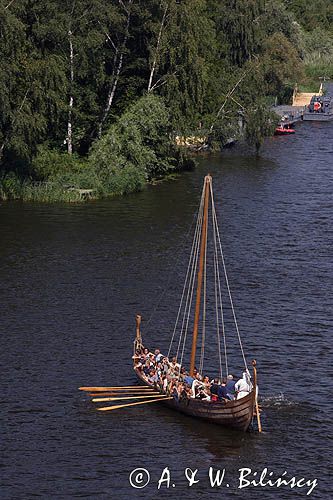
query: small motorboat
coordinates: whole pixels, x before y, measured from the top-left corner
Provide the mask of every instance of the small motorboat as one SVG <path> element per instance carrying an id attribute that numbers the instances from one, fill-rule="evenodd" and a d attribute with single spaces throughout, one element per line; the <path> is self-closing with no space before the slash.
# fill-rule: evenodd
<path id="1" fill-rule="evenodd" d="M 283 135 L 294 134 L 295 132 L 295 130 L 282 125 L 279 125 L 275 130 L 275 135 Z"/>
<path id="2" fill-rule="evenodd" d="M 306 109 L 302 119 L 305 121 L 329 121 L 333 120 L 333 100 L 332 96 L 313 96 L 310 103 Z"/>

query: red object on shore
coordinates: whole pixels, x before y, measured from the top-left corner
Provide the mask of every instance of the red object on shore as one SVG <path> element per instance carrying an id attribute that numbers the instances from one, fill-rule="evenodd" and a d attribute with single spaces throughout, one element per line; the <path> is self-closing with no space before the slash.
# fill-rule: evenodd
<path id="1" fill-rule="evenodd" d="M 275 135 L 283 135 L 294 134 L 295 132 L 295 130 L 291 128 L 286 128 L 282 126 L 280 126 L 275 129 Z"/>

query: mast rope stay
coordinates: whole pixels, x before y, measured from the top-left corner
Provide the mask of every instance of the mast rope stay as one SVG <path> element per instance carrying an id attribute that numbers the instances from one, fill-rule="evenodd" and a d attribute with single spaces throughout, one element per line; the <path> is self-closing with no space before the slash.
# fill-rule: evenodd
<path id="1" fill-rule="evenodd" d="M 203 373 L 204 356 L 205 350 L 206 323 L 206 306 L 207 284 L 207 248 L 208 232 L 208 228 L 206 231 L 205 240 L 206 238 L 205 244 L 204 267 L 204 273 L 203 300 L 203 309 L 202 332 L 202 339 L 200 356 L 199 369 L 199 373 Z"/>
<path id="2" fill-rule="evenodd" d="M 188 293 L 190 293 L 188 306 L 187 311 L 186 325 L 184 334 L 183 343 L 180 361 L 180 365 L 182 365 L 183 361 L 187 335 L 189 322 L 190 318 L 193 299 L 195 280 L 196 282 L 196 275 L 198 264 L 200 249 L 200 245 L 202 229 L 203 219 L 204 194 L 204 190 L 203 189 L 202 202 L 202 208 L 200 220 L 200 229 L 198 233 L 197 243 L 195 251 L 195 263 L 192 269 L 192 273 Z M 186 309 L 184 312 L 183 324 L 185 319 L 186 313 Z M 181 338 L 178 344 L 180 345 Z M 178 354 L 177 357 L 178 360 Z"/>
<path id="3" fill-rule="evenodd" d="M 195 261 L 195 255 L 197 252 L 198 242 L 200 238 L 202 223 L 202 213 L 203 197 L 203 193 L 201 199 L 201 200 L 198 212 L 195 233 L 193 240 L 191 251 L 184 284 L 183 287 L 181 299 L 174 327 L 173 332 L 168 351 L 168 358 L 170 355 L 181 312 L 186 291 L 187 287 L 191 285 L 188 285 L 189 275 L 190 277 L 190 282 L 193 275 L 193 269 Z M 189 294 L 189 290 L 188 290 L 185 307 L 185 311 L 187 307 L 188 298 Z M 178 358 L 180 341 L 179 340 L 177 352 L 177 356 Z M 181 331 L 183 330 L 184 318 L 183 319 L 182 327 Z"/>
<path id="4" fill-rule="evenodd" d="M 176 360 L 182 367 L 184 357 L 189 325 L 191 319 L 195 284 L 197 284 L 197 290 L 194 323 L 194 330 L 192 342 L 190 374 L 192 377 L 195 366 L 195 359 L 196 341 L 198 334 L 198 326 L 201 314 L 201 341 L 200 356 L 198 360 L 199 373 L 203 373 L 205 353 L 207 300 L 209 297 L 207 291 L 208 224 L 212 233 L 212 241 L 214 277 L 214 286 L 216 326 L 218 348 L 219 376 L 221 380 L 225 369 L 225 376 L 229 374 L 227 347 L 225 317 L 225 302 L 230 307 L 245 369 L 249 373 L 231 292 L 219 230 L 212 186 L 211 176 L 206 176 L 202 191 L 200 205 L 198 210 L 195 230 L 179 307 L 168 351 L 169 358 L 175 342 L 177 347 L 175 355 Z M 222 286 L 221 279 L 225 282 L 226 292 L 226 298 L 222 302 Z M 211 227 L 208 223 L 208 212 L 211 212 Z M 203 300 L 200 308 L 200 295 Z M 223 270 L 219 269 L 222 263 Z M 209 195 L 211 199 L 209 204 Z"/>
<path id="5" fill-rule="evenodd" d="M 220 380 L 222 380 L 223 373 L 222 370 L 221 344 L 219 324 L 219 318 L 218 295 L 218 285 L 219 281 L 218 270 L 217 247 L 215 245 L 214 251 L 214 281 L 215 303 L 216 320 L 217 336 L 218 346 L 219 366 L 219 370 Z M 214 228 L 214 246 L 216 243 L 215 226 Z"/>
<path id="6" fill-rule="evenodd" d="M 179 263 L 182 252 L 182 248 L 192 231 L 193 226 L 196 219 L 198 218 L 194 215 L 189 229 L 185 236 L 183 240 L 176 251 L 176 262 L 173 268 L 173 272 L 170 272 L 167 282 L 153 310 L 148 319 L 145 323 L 145 331 L 147 332 L 149 326 L 156 312 L 167 292 L 172 279 Z"/>
<path id="7" fill-rule="evenodd" d="M 213 227 L 214 249 L 214 259 L 215 281 L 215 287 L 217 281 L 218 289 L 218 295 L 219 299 L 220 313 L 222 332 L 224 348 L 224 356 L 226 375 L 229 373 L 228 364 L 227 350 L 226 343 L 226 338 L 223 307 L 221 287 L 221 283 L 219 266 L 218 255 L 217 239 L 216 234 L 218 230 L 216 226 L 214 218 L 213 219 Z M 217 327 L 218 343 L 219 354 L 220 370 L 220 375 L 222 380 L 222 362 L 221 347 L 219 325 L 218 316 L 219 318 L 217 291 L 215 298 L 216 304 Z M 214 210 L 214 202 L 212 194 L 212 185 L 211 188 L 211 192 L 212 214 Z"/>
<path id="8" fill-rule="evenodd" d="M 216 229 L 218 240 L 219 247 L 224 273 L 225 280 L 229 298 L 231 308 L 235 326 L 241 351 L 244 364 L 246 370 L 249 374 L 249 372 L 245 356 L 239 329 L 232 297 L 227 273 L 225 263 L 222 246 L 219 230 L 216 213 L 212 188 L 210 184 L 210 189 L 212 204 L 212 211 L 213 219 Z"/>

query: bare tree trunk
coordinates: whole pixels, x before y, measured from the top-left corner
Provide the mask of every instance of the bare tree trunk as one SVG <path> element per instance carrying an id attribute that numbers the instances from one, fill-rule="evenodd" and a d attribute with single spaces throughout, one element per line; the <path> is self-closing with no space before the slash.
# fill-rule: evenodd
<path id="1" fill-rule="evenodd" d="M 156 69 L 157 64 L 157 60 L 159 53 L 159 51 L 162 35 L 163 30 L 166 18 L 168 7 L 168 3 L 166 3 L 165 8 L 162 19 L 158 36 L 155 54 L 152 65 L 149 79 L 148 88 L 148 93 L 152 91 L 154 87 L 152 85 L 154 73 Z"/>
<path id="2" fill-rule="evenodd" d="M 5 141 L 4 141 L 0 148 L 0 162 L 2 158 L 5 145 Z"/>
<path id="3" fill-rule="evenodd" d="M 14 1 L 15 0 L 11 0 L 7 5 L 8 6 L 5 6 L 4 10 L 5 8 L 5 10 L 9 8 L 10 6 Z"/>
<path id="4" fill-rule="evenodd" d="M 129 34 L 130 20 L 131 15 L 130 8 L 133 0 L 128 0 L 128 8 L 126 8 L 121 0 L 120 1 L 121 5 L 123 6 L 127 14 L 126 27 L 123 42 L 121 47 L 120 56 L 118 48 L 116 48 L 116 52 L 114 60 L 113 77 L 113 84 L 109 89 L 107 101 L 106 105 L 104 109 L 102 117 L 98 126 L 98 137 L 101 138 L 103 125 L 107 118 L 111 108 L 116 91 L 119 79 L 123 64 L 123 59 L 126 46 Z M 116 63 L 118 59 L 118 64 Z"/>
<path id="5" fill-rule="evenodd" d="M 72 113 L 73 109 L 74 99 L 72 95 L 70 95 L 69 104 L 68 116 L 67 133 L 67 146 L 68 154 L 72 154 L 73 150 L 72 137 Z M 73 33 L 70 29 L 68 32 L 69 39 L 70 57 L 70 91 L 73 92 L 74 72 L 74 55 L 72 37 Z"/>

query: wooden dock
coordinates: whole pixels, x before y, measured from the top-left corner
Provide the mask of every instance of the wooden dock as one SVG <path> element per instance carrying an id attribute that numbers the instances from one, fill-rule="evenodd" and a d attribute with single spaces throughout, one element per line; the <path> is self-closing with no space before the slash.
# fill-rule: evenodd
<path id="1" fill-rule="evenodd" d="M 301 121 L 306 108 L 306 106 L 299 106 L 283 105 L 278 106 L 274 106 L 272 109 L 276 114 L 280 116 L 280 124 L 287 126 L 292 125 L 297 122 Z"/>
<path id="2" fill-rule="evenodd" d="M 94 197 L 95 190 L 93 189 L 82 189 L 71 187 L 67 189 L 69 190 L 67 191 L 74 191 L 78 193 L 81 200 L 86 200 L 93 199 Z"/>
<path id="3" fill-rule="evenodd" d="M 295 107 L 305 107 L 309 105 L 312 97 L 315 96 L 322 96 L 323 94 L 323 83 L 321 83 L 318 93 L 300 92 L 299 93 L 298 88 L 296 84 L 293 95 L 292 106 Z"/>
<path id="4" fill-rule="evenodd" d="M 280 126 L 290 126 L 303 119 L 303 115 L 313 96 L 321 96 L 323 93 L 323 84 L 321 84 L 318 93 L 309 93 L 299 92 L 297 85 L 295 86 L 292 101 L 292 105 L 283 105 L 275 106 L 271 108 L 276 114 L 280 116 Z"/>

